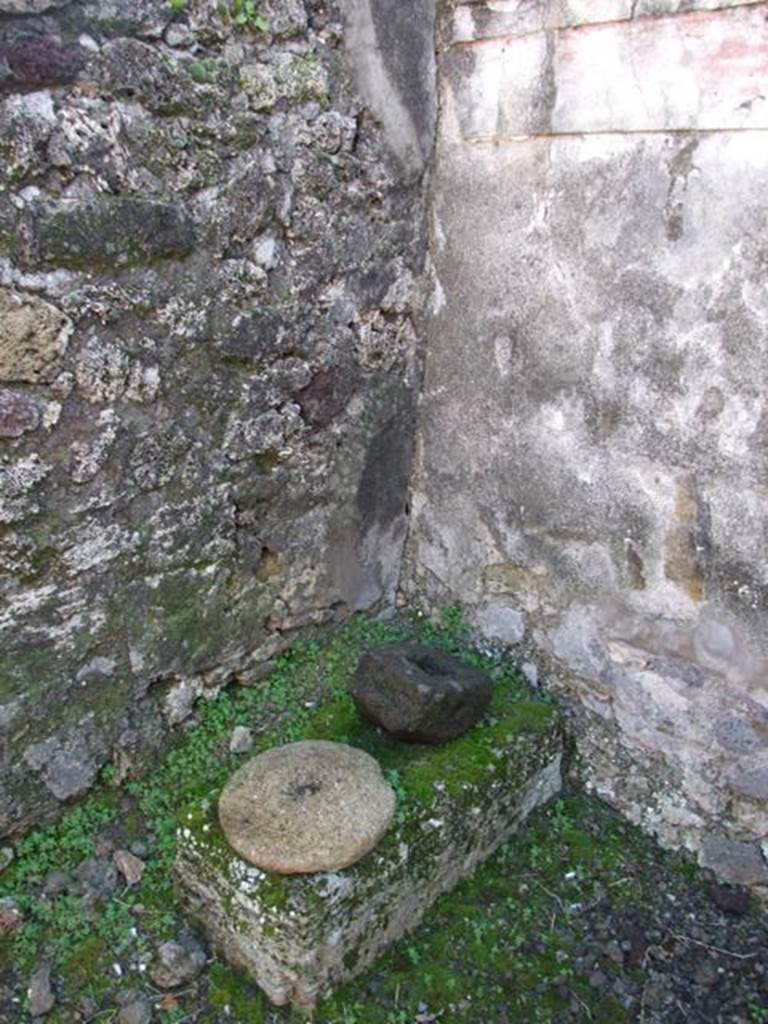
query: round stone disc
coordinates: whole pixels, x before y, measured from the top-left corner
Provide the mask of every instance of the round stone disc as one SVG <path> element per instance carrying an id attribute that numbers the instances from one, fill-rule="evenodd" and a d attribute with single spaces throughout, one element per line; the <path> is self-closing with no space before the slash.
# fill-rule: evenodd
<path id="1" fill-rule="evenodd" d="M 297 742 L 265 751 L 238 769 L 222 791 L 219 802 L 219 822 L 229 843 L 242 858 L 265 871 L 287 874 L 331 871 L 350 866 L 371 850 L 385 833 L 394 815 L 395 797 L 376 760 L 365 752 L 344 744 L 318 740 Z"/>

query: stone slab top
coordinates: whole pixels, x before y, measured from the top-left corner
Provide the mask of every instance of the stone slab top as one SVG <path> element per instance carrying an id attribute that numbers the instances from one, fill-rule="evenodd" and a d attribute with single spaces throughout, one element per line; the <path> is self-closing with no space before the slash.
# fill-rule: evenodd
<path id="1" fill-rule="evenodd" d="M 345 744 L 321 740 L 308 740 L 270 749 L 249 761 L 234 774 L 222 792 L 219 802 L 219 821 L 227 841 L 242 858 L 265 871 L 283 874 L 296 874 L 338 870 L 350 866 L 372 850 L 390 826 L 395 808 L 395 794 L 385 779 L 377 761 L 366 752 Z"/>

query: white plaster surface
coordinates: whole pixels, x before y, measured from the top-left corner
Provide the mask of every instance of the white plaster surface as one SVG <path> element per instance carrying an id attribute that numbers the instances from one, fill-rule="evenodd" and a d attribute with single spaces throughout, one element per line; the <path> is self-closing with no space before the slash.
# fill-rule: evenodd
<path id="1" fill-rule="evenodd" d="M 459 43 L 546 30 L 567 28 L 694 11 L 711 11 L 759 4 L 762 0 L 664 0 L 532 0 L 470 0 L 464 3 L 459 0 L 449 15 L 446 42 Z"/>
<path id="2" fill-rule="evenodd" d="M 444 99 L 451 116 L 443 123 L 443 138 L 498 141 L 528 134 L 768 128 L 768 3 L 714 11 L 597 24 L 574 29 L 493 39 L 450 51 L 445 57 Z"/>
<path id="3" fill-rule="evenodd" d="M 543 682 L 576 697 L 585 714 L 581 742 L 592 785 L 607 799 L 670 843 L 698 849 L 714 833 L 753 847 L 768 830 L 768 812 L 759 781 L 768 775 L 768 571 L 765 563 L 768 450 L 768 207 L 768 4 L 701 4 L 698 12 L 677 14 L 672 2 L 637 3 L 632 20 L 615 5 L 582 5 L 582 27 L 545 32 L 530 20 L 557 6 L 504 3 L 459 5 L 454 14 L 477 43 L 450 47 L 443 53 L 443 90 L 433 202 L 434 272 L 443 296 L 429 329 L 407 581 L 415 600 L 460 601 L 483 634 L 497 639 L 503 615 L 524 628 L 507 630 L 509 643 L 542 668 Z M 519 21 L 507 34 L 488 41 L 482 38 L 502 18 Z"/>

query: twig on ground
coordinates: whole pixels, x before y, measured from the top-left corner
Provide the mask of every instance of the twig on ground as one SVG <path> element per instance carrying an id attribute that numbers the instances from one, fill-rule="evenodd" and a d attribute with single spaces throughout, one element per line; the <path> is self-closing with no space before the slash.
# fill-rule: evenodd
<path id="1" fill-rule="evenodd" d="M 639 1024 L 644 1024 L 646 1017 L 646 1001 L 648 984 L 648 980 L 646 980 L 641 994 L 639 1018 Z"/>
<path id="2" fill-rule="evenodd" d="M 149 982 L 145 982 L 147 989 L 156 996 L 161 997 L 168 995 L 171 995 L 176 998 L 194 993 L 198 990 L 193 986 L 184 989 L 176 990 L 160 989 Z"/>
<path id="3" fill-rule="evenodd" d="M 572 997 L 576 1000 L 586 1013 L 589 1019 L 592 1020 L 593 1016 L 592 1012 L 590 1008 L 583 999 L 581 999 L 579 995 L 571 989 L 569 987 L 568 991 Z"/>
<path id="4" fill-rule="evenodd" d="M 757 953 L 739 953 L 716 946 L 688 936 L 670 932 L 669 934 L 675 939 L 681 941 L 691 943 L 713 952 L 740 960 L 752 959 L 757 956 Z"/>
<path id="5" fill-rule="evenodd" d="M 541 883 L 539 880 L 532 876 L 528 876 L 538 887 L 548 895 L 559 905 L 560 909 L 564 911 L 565 908 L 562 899 L 554 892 Z"/>

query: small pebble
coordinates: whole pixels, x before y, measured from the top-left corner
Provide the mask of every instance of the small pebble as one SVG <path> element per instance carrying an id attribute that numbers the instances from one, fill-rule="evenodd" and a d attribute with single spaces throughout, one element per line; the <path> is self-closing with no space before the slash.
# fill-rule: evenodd
<path id="1" fill-rule="evenodd" d="M 117 869 L 123 876 L 127 885 L 135 885 L 140 882 L 145 868 L 144 862 L 138 857 L 126 850 L 117 850 L 113 855 L 113 861 Z"/>
<path id="2" fill-rule="evenodd" d="M 7 868 L 8 868 L 15 858 L 15 854 L 13 848 L 9 846 L 0 847 L 0 874 Z"/>
<path id="3" fill-rule="evenodd" d="M 117 1017 L 117 1024 L 150 1024 L 152 1017 L 152 1006 L 149 1000 L 141 994 L 133 991 L 127 994 L 129 998 L 123 996 L 120 1001 L 122 1005 Z"/>
<path id="4" fill-rule="evenodd" d="M 158 961 L 151 967 L 150 974 L 152 980 L 157 987 L 163 989 L 175 988 L 193 979 L 200 973 L 206 962 L 206 956 L 200 945 L 188 940 L 185 944 L 173 941 L 169 941 L 162 944 L 158 951 Z"/>
<path id="5" fill-rule="evenodd" d="M 13 899 L 8 897 L 0 899 L 0 935 L 9 934 L 17 930 L 23 924 L 23 916 L 17 905 Z"/>
<path id="6" fill-rule="evenodd" d="M 45 961 L 35 971 L 32 975 L 27 993 L 29 1012 L 32 1017 L 38 1017 L 47 1014 L 55 1006 L 55 997 L 51 985 L 50 978 L 51 964 Z"/>
<path id="7" fill-rule="evenodd" d="M 229 745 L 229 749 L 231 753 L 242 754 L 249 752 L 253 745 L 253 736 L 252 732 L 249 728 L 242 726 L 236 726 L 231 735 Z"/>

